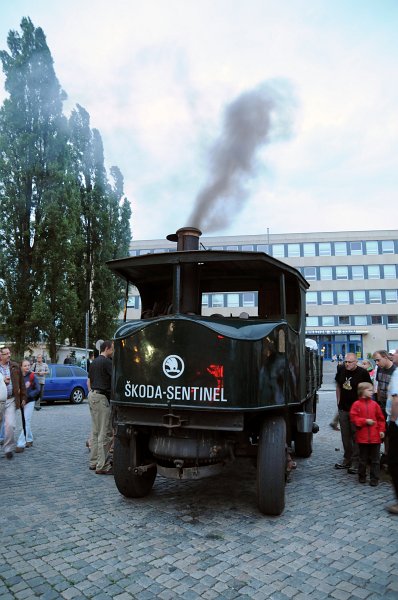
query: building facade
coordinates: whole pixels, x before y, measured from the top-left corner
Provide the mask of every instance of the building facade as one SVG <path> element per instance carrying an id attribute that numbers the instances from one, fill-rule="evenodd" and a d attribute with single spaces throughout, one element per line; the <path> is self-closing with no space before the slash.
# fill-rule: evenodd
<path id="1" fill-rule="evenodd" d="M 381 230 L 376 231 L 321 232 L 307 233 L 201 237 L 201 243 L 206 249 L 256 251 L 264 252 L 299 269 L 310 285 L 306 298 L 307 325 L 306 329 L 307 337 L 314 339 L 322 350 L 326 359 L 351 351 L 363 358 L 378 349 L 392 350 L 398 347 L 398 230 Z M 202 294 L 202 314 L 207 315 L 214 313 L 229 315 L 238 315 L 243 311 L 256 316 L 257 306 L 256 292 L 237 292 Z M 130 255 L 174 251 L 177 245 L 166 240 L 139 240 L 131 242 Z M 140 298 L 137 290 L 130 288 L 127 318 L 137 318 L 140 314 Z"/>

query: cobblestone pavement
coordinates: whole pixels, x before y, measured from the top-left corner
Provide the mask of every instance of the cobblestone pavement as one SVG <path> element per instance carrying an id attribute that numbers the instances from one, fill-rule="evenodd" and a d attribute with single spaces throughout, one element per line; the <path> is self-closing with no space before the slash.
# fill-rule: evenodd
<path id="1" fill-rule="evenodd" d="M 105 600 L 198 598 L 295 600 L 333 598 L 339 600 L 358 599 L 398 598 L 397 556 L 398 544 L 398 519 L 384 511 L 384 504 L 393 501 L 392 488 L 387 478 L 376 488 L 359 484 L 355 476 L 333 469 L 334 464 L 340 457 L 340 435 L 327 426 L 336 407 L 332 387 L 326 382 L 320 393 L 318 419 L 321 429 L 314 439 L 314 453 L 310 459 L 297 459 L 298 467 L 287 487 L 286 508 L 282 516 L 277 518 L 263 517 L 256 508 L 254 468 L 240 461 L 218 478 L 183 483 L 157 478 L 150 497 L 139 500 L 127 500 L 118 493 L 112 477 L 100 476 L 88 470 L 88 452 L 84 444 L 90 428 L 88 404 L 46 406 L 33 416 L 34 446 L 10 460 L 0 457 L 0 599 L 86 599 Z"/>

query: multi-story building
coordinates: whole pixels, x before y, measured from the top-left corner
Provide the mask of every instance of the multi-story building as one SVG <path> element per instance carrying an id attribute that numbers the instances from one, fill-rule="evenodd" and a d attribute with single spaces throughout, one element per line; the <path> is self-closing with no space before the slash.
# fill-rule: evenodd
<path id="1" fill-rule="evenodd" d="M 316 340 L 326 359 L 350 351 L 356 352 L 360 358 L 378 349 L 398 349 L 398 230 L 382 230 L 377 231 L 318 232 L 314 233 L 271 234 L 232 236 L 202 237 L 201 244 L 208 249 L 259 251 L 265 252 L 299 269 L 310 285 L 307 295 L 307 337 Z M 237 292 L 202 294 L 202 314 L 214 314 L 236 315 L 243 311 L 255 316 L 257 309 L 257 297 L 255 292 L 235 290 Z M 165 240 L 143 240 L 131 242 L 130 253 L 134 255 L 175 250 L 175 244 Z M 127 318 L 139 317 L 140 302 L 138 291 L 131 288 Z"/>

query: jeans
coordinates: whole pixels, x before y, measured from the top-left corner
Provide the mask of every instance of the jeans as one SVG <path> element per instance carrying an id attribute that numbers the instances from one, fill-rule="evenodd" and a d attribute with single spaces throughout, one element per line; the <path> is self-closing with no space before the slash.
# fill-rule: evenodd
<path id="1" fill-rule="evenodd" d="M 5 453 L 13 452 L 15 447 L 15 442 L 14 438 L 16 423 L 16 410 L 15 401 L 14 397 L 10 397 L 4 402 L 0 402 L 0 414 L 5 425 L 3 449 Z"/>
<path id="2" fill-rule="evenodd" d="M 366 473 L 368 461 L 370 458 L 370 481 L 378 481 L 380 476 L 380 444 L 358 444 L 359 448 L 359 459 L 358 474 L 359 478 L 366 478 Z"/>
<path id="3" fill-rule="evenodd" d="M 40 408 L 40 405 L 43 398 L 44 388 L 45 383 L 40 383 L 40 392 L 35 402 L 35 406 L 36 408 Z M 28 441 L 30 441 L 29 439 Z"/>
<path id="4" fill-rule="evenodd" d="M 26 438 L 24 433 L 23 428 L 18 439 L 17 444 L 18 447 L 25 447 L 26 442 L 33 442 L 33 435 L 31 429 L 31 420 L 33 412 L 35 406 L 35 402 L 31 401 L 25 405 L 23 409 L 24 413 L 25 420 Z"/>
<path id="5" fill-rule="evenodd" d="M 95 468 L 97 471 L 110 469 L 111 465 L 107 459 L 112 440 L 111 410 L 107 396 L 94 391 L 89 391 L 88 400 L 91 415 L 92 425 L 92 437 L 90 457 L 90 467 Z"/>
<path id="6" fill-rule="evenodd" d="M 344 451 L 344 463 L 350 465 L 354 468 L 358 468 L 359 458 L 359 452 L 358 445 L 355 441 L 355 427 L 350 420 L 350 412 L 339 409 L 339 415 L 341 435 Z"/>

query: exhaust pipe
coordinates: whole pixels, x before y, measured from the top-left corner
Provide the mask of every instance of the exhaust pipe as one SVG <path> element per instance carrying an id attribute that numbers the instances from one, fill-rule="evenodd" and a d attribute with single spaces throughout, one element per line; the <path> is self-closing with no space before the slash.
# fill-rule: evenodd
<path id="1" fill-rule="evenodd" d="M 177 242 L 177 251 L 188 251 L 199 250 L 199 239 L 202 234 L 200 230 L 194 227 L 185 227 L 178 229 L 176 233 L 167 235 L 166 239 L 173 242 Z"/>

